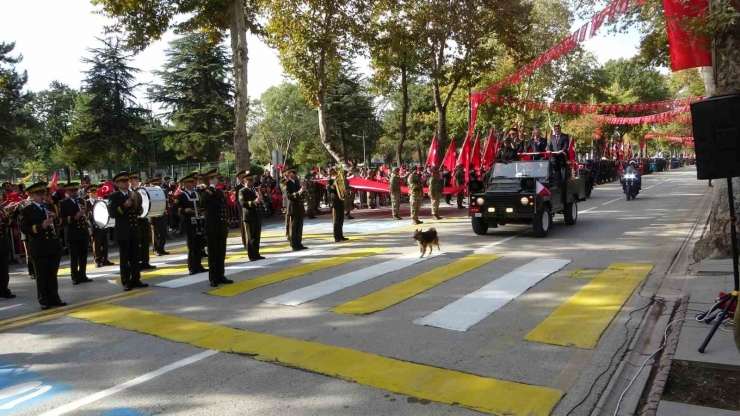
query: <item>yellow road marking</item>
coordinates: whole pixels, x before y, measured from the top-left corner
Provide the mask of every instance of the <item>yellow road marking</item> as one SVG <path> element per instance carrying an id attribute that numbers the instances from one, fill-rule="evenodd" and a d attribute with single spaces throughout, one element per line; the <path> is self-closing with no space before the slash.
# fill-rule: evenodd
<path id="1" fill-rule="evenodd" d="M 571 346 L 587 349 L 594 348 L 604 331 L 631 295 L 634 290 L 648 275 L 653 268 L 653 264 L 636 264 L 614 263 L 600 273 L 590 282 L 565 302 L 547 318 L 525 336 L 526 340 L 556 345 Z"/>
<path id="2" fill-rule="evenodd" d="M 35 313 L 29 314 L 3 321 L 8 323 L 0 326 L 0 331 L 2 331 L 46 321 L 84 309 L 109 303 L 121 301 L 135 298 L 152 293 L 152 291 L 142 291 L 138 292 L 129 292 L 78 303 L 64 307 L 47 310 L 42 313 Z"/>
<path id="3" fill-rule="evenodd" d="M 592 279 L 596 277 L 602 270 L 594 269 L 582 269 L 578 268 L 571 271 L 568 275 L 568 277 L 582 279 Z"/>
<path id="4" fill-rule="evenodd" d="M 217 289 L 211 290 L 205 293 L 213 295 L 226 297 L 233 296 L 253 290 L 261 287 L 297 277 L 346 263 L 368 256 L 384 252 L 388 250 L 387 248 L 369 248 L 342 255 L 312 263 L 305 264 L 295 267 L 232 284 L 223 286 Z"/>
<path id="5" fill-rule="evenodd" d="M 343 314 L 369 314 L 386 309 L 394 305 L 432 288 L 444 282 L 482 266 L 501 257 L 500 255 L 488 255 L 472 254 L 445 265 L 429 271 L 415 277 L 370 294 L 348 302 L 331 309 L 332 312 Z"/>
<path id="6" fill-rule="evenodd" d="M 125 307 L 106 305 L 77 312 L 70 316 L 95 323 L 138 332 L 207 349 L 250 356 L 257 360 L 310 371 L 380 389 L 446 404 L 453 404 L 491 414 L 548 416 L 564 394 L 559 390 L 490 378 L 394 359 L 356 350 L 226 327 L 219 325 Z"/>

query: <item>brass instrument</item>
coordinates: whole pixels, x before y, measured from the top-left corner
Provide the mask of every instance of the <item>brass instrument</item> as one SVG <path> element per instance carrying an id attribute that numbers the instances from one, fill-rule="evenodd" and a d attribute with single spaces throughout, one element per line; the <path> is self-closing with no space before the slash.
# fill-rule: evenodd
<path id="1" fill-rule="evenodd" d="M 92 220 L 91 222 L 90 217 L 91 213 L 87 210 L 86 200 L 83 198 L 78 197 L 76 200 L 81 212 L 83 213 L 83 217 L 85 220 L 89 234 L 92 236 L 93 229 L 92 224 Z"/>
<path id="2" fill-rule="evenodd" d="M 338 197 L 343 201 L 345 200 L 347 190 L 346 189 L 346 181 L 343 167 L 337 167 L 336 170 L 336 174 L 335 185 Z"/>

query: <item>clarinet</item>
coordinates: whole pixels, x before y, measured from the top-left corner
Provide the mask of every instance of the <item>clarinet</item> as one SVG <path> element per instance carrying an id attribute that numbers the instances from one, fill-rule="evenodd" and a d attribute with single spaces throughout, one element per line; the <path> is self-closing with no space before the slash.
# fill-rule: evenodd
<path id="1" fill-rule="evenodd" d="M 194 216 L 192 219 L 194 222 L 196 226 L 196 235 L 203 235 L 204 233 L 204 224 L 203 217 L 200 216 L 198 212 L 197 203 L 194 199 L 192 202 L 193 204 Z"/>
<path id="2" fill-rule="evenodd" d="M 52 219 L 52 223 L 51 226 L 54 239 L 59 239 L 58 231 L 56 228 L 56 226 Z M 47 208 L 47 204 L 45 204 L 43 205 L 46 216 L 46 219 L 51 219 L 49 214 L 50 214 Z"/>

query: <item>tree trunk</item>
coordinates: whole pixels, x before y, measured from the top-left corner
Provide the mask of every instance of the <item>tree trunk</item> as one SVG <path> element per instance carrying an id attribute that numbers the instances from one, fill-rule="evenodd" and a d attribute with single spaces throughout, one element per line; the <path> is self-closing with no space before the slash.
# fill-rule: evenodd
<path id="1" fill-rule="evenodd" d="M 435 109 L 437 113 L 438 120 L 437 121 L 437 132 L 439 143 L 440 148 L 446 148 L 449 143 L 447 143 L 448 139 L 446 125 L 446 106 L 442 101 L 440 88 L 436 80 L 433 85 L 434 94 L 433 95 L 434 99 Z"/>
<path id="2" fill-rule="evenodd" d="M 231 0 L 229 9 L 230 31 L 232 54 L 232 62 L 234 71 L 235 99 L 234 109 L 235 113 L 235 127 L 233 145 L 236 169 L 240 171 L 250 169 L 250 157 L 246 127 L 246 122 L 249 106 L 247 74 L 248 54 L 245 19 L 245 7 L 244 0 Z"/>
<path id="3" fill-rule="evenodd" d="M 346 159 L 335 147 L 330 140 L 329 133 L 329 129 L 326 111 L 325 94 L 325 88 L 322 80 L 320 83 L 317 100 L 318 102 L 318 112 L 320 136 L 321 142 L 333 158 L 340 164 L 346 164 Z"/>
<path id="4" fill-rule="evenodd" d="M 409 109 L 408 83 L 407 70 L 405 66 L 401 66 L 401 89 L 403 98 L 400 131 L 400 136 L 397 145 L 397 165 L 401 167 L 402 161 L 403 145 L 406 139 L 407 133 L 407 116 Z"/>

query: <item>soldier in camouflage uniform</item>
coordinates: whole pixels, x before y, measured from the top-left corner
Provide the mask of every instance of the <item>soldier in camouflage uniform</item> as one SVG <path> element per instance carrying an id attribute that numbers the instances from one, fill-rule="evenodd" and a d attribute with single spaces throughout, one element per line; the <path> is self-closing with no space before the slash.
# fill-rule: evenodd
<path id="1" fill-rule="evenodd" d="M 393 168 L 393 172 L 390 178 L 390 192 L 392 212 L 393 218 L 397 220 L 401 220 L 402 219 L 399 215 L 400 202 L 401 198 L 401 191 L 402 179 L 400 176 L 400 167 Z"/>
<path id="2" fill-rule="evenodd" d="M 454 186 L 459 187 L 465 185 L 466 181 L 465 174 L 465 170 L 462 164 L 457 164 L 454 174 Z M 457 195 L 457 209 L 464 209 L 463 203 L 464 195 L 464 191 L 460 191 Z"/>
<path id="3" fill-rule="evenodd" d="M 443 187 L 443 180 L 439 173 L 439 168 L 435 166 L 432 169 L 432 175 L 430 178 L 429 187 L 429 191 L 428 191 L 431 202 L 431 213 L 433 218 L 437 220 L 443 219 L 438 215 L 439 205 L 442 197 Z"/>
<path id="4" fill-rule="evenodd" d="M 417 171 L 418 167 L 414 167 L 409 177 L 408 182 L 410 189 L 410 199 L 412 222 L 415 225 L 424 223 L 418 219 L 419 213 L 421 207 L 423 195 L 423 190 L 420 177 Z"/>

